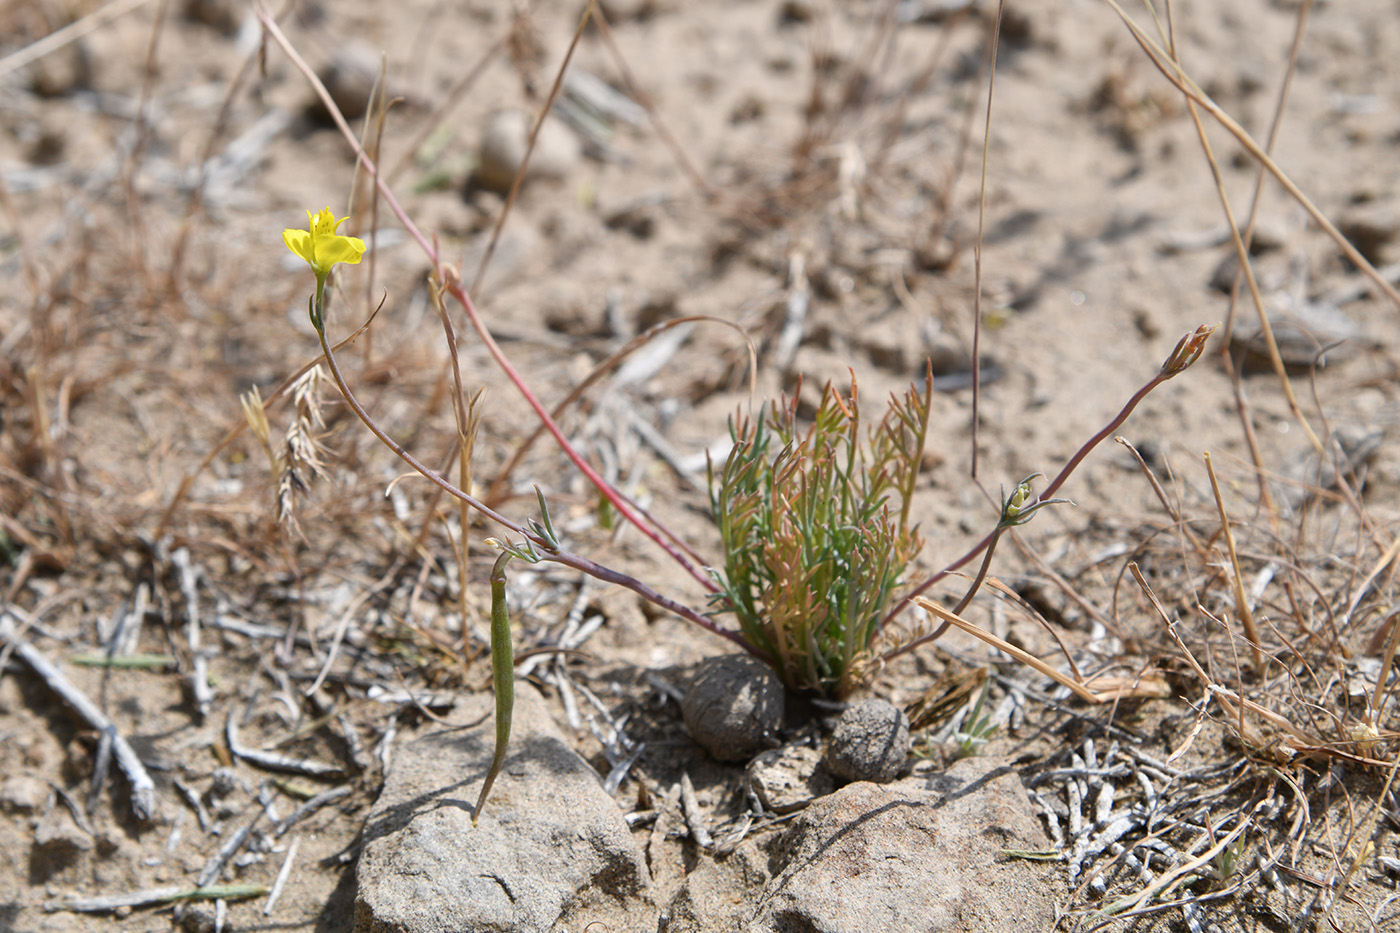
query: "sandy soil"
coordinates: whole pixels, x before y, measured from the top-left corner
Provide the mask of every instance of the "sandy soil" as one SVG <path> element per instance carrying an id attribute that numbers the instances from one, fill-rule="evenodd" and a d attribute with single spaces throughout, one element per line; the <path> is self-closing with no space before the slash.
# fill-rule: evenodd
<path id="1" fill-rule="evenodd" d="M 352 791 L 278 836 L 263 831 L 220 875 L 227 882 L 271 884 L 294 837 L 299 851 L 281 900 L 227 901 L 226 928 L 347 929 L 358 831 L 376 790 L 385 736 L 428 722 L 416 709 L 373 700 L 371 688 L 485 689 L 489 665 L 462 661 L 457 511 L 372 438 L 324 380 L 302 402 L 268 401 L 269 448 L 248 432 L 238 397 L 256 386 L 264 400 L 319 352 L 304 309 L 312 278 L 279 236 L 326 204 L 372 245 L 372 260 L 339 275 L 329 332 L 345 338 L 383 301 L 369 332 L 339 354 L 349 380 L 375 419 L 428 464 L 448 463 L 455 443 L 448 358 L 427 280 L 432 264 L 370 192 L 304 79 L 240 3 L 31 1 L 0 4 L 0 208 L 0 607 L 133 742 L 157 782 L 154 818 L 133 819 L 126 780 L 111 775 L 88 800 L 100 740 L 8 649 L 0 683 L 0 930 L 166 929 L 169 907 L 90 916 L 41 909 L 49 901 L 192 884 L 229 833 L 265 812 L 284 818 L 306 796 L 347 781 L 274 776 L 228 755 L 226 722 L 239 722 L 241 743 L 348 768 Z M 918 492 L 925 575 L 961 555 L 995 523 L 997 487 L 1059 469 L 1151 378 L 1181 336 L 1203 323 L 1258 319 L 1246 291 L 1231 318 L 1229 226 L 1191 112 L 1108 5 L 1085 0 L 1013 5 L 1001 33 L 986 163 L 984 224 L 979 218 L 990 5 L 614 0 L 616 51 L 590 28 L 569 66 L 635 99 L 613 114 L 582 113 L 513 204 L 475 298 L 490 329 L 533 390 L 551 406 L 637 333 L 680 315 L 709 319 L 664 333 L 565 412 L 562 425 L 588 460 L 710 560 L 719 561 L 705 490 L 704 452 L 723 450 L 729 417 L 748 404 L 855 378 L 871 410 L 936 364 L 933 441 Z M 1393 615 L 1388 551 L 1400 486 L 1394 454 L 1396 309 L 1293 196 L 1270 180 L 1259 205 L 1253 269 L 1268 309 L 1332 306 L 1347 339 L 1314 371 L 1306 348 L 1291 375 L 1301 418 L 1272 371 L 1233 378 L 1223 329 L 1194 369 L 1154 391 L 1122 428 L 1163 480 L 1167 500 L 1204 543 L 1195 551 L 1124 447 L 1103 443 L 1060 491 L 1076 504 L 1047 511 L 993 569 L 1051 624 L 988 592 L 967 615 L 1036 654 L 1054 657 L 1061 638 L 1088 667 L 1122 675 L 1155 669 L 1173 697 L 1106 708 L 1023 708 L 986 748 L 1034 771 L 1112 720 L 1132 727 L 1163 757 L 1187 741 L 1204 691 L 1125 569 L 1137 559 L 1214 674 L 1237 685 L 1238 632 L 1207 623 L 1194 605 L 1232 614 L 1223 538 L 1201 452 L 1212 455 L 1277 669 L 1251 686 L 1262 704 L 1309 720 L 1325 748 L 1294 756 L 1263 721 L 1239 743 L 1214 707 L 1183 762 L 1242 765 L 1221 787 L 1218 817 L 1270 786 L 1295 804 L 1249 836 L 1258 912 L 1245 892 L 1221 899 L 1223 928 L 1280 929 L 1278 916 L 1354 930 L 1393 922 L 1394 803 L 1363 759 L 1391 761 L 1393 747 L 1358 742 L 1367 715 L 1383 740 L 1394 726 L 1389 704 L 1366 713 Z M 515 16 L 502 2 L 299 4 L 279 21 L 354 120 L 382 58 L 395 106 L 367 131 L 402 205 L 470 284 L 475 279 L 505 199 L 472 179 L 482 134 L 506 107 L 536 113 L 560 68 L 581 8 L 544 1 Z M 1378 268 L 1400 260 L 1400 21 L 1388 3 L 1327 4 L 1310 11 L 1273 151 L 1289 178 Z M 689 665 L 730 645 L 624 594 L 551 568 L 514 576 L 522 650 L 552 641 L 575 603 L 606 620 L 567 667 L 660 747 L 617 794 L 630 810 L 640 780 L 664 791 L 688 768 L 721 817 L 741 811 L 740 774 L 697 756 L 647 674 L 679 683 Z M 1297 2 L 1175 3 L 1179 56 L 1195 83 L 1262 145 L 1268 138 L 1301 12 Z M 701 588 L 637 534 L 600 528 L 595 494 L 547 439 L 509 474 L 499 508 L 520 521 L 536 514 L 531 484 L 541 485 L 573 547 L 703 610 Z M 471 478 L 484 494 L 536 420 L 459 315 L 454 318 L 467 390 L 486 389 Z M 1025 670 L 970 637 L 949 637 L 882 670 L 870 690 L 905 706 L 967 669 Z M 1311 432 L 1357 449 L 1365 496 L 1305 494 Z M 1260 169 L 1245 145 L 1202 117 L 1229 207 L 1244 226 Z M 324 473 L 304 468 L 279 522 L 284 436 L 317 412 Z M 472 525 L 468 654 L 481 655 L 490 525 Z M 199 616 L 214 699 L 204 716 L 191 693 L 190 612 Z M 134 671 L 73 663 L 117 642 L 172 663 Z M 1068 930 L 1104 897 L 1065 879 Z M 975 441 L 970 373 L 977 306 L 983 376 Z M 186 929 L 213 928 L 214 906 L 195 904 L 180 915 Z M 756 894 L 738 872 L 718 873 L 739 904 Z M 578 748 L 606 772 L 605 749 L 582 727 Z M 46 52 L 39 41 L 74 22 L 89 25 Z M 1135 921 L 1176 929 L 1180 912 Z"/>

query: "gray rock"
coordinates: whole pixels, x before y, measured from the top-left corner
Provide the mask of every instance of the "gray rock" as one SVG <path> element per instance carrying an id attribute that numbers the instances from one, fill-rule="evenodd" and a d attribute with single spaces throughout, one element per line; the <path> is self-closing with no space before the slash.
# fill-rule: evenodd
<path id="1" fill-rule="evenodd" d="M 79 876 L 90 868 L 89 855 L 95 847 L 95 842 L 90 834 L 76 824 L 68 809 L 62 806 L 55 806 L 42 816 L 35 828 L 29 866 L 32 883 Z"/>
<path id="2" fill-rule="evenodd" d="M 822 753 L 817 749 L 801 745 L 789 745 L 761 753 L 750 762 L 746 774 L 746 781 L 766 810 L 781 814 L 794 812 L 809 805 L 814 799 L 828 795 L 835 790 L 836 785 L 824 764 Z"/>
<path id="3" fill-rule="evenodd" d="M 1055 921 L 1055 869 L 1003 858 L 1003 849 L 1043 850 L 1051 847 L 1017 773 L 991 759 L 965 759 L 934 778 L 912 777 L 891 785 L 852 784 L 806 808 L 779 842 L 775 856 L 778 872 L 765 888 L 746 933 L 865 933 L 871 931 L 1011 933 L 1051 929 Z"/>
<path id="4" fill-rule="evenodd" d="M 1305 368 L 1317 363 L 1340 362 L 1352 357 L 1367 340 L 1365 330 L 1349 315 L 1338 307 L 1319 302 L 1309 302 L 1284 293 L 1268 296 L 1266 303 L 1271 329 L 1282 360 L 1290 368 Z M 1242 355 L 1245 369 L 1252 371 L 1270 369 L 1266 340 L 1256 314 L 1246 314 L 1239 318 L 1231 335 L 1231 346 L 1237 355 Z M 1325 358 L 1320 355 L 1326 346 Z"/>
<path id="5" fill-rule="evenodd" d="M 0 810 L 22 813 L 30 813 L 40 810 L 45 804 L 51 792 L 47 783 L 31 775 L 15 775 L 6 779 L 0 787 Z"/>
<path id="6" fill-rule="evenodd" d="M 841 716 L 829 745 L 826 760 L 829 771 L 838 779 L 884 783 L 894 780 L 904 770 L 911 747 L 909 721 L 903 711 L 884 700 L 871 699 L 853 703 Z"/>
<path id="7" fill-rule="evenodd" d="M 471 812 L 493 752 L 494 732 L 489 695 L 471 697 L 454 711 L 454 720 L 472 728 L 436 729 L 397 748 L 384 788 L 369 817 L 359 866 L 354 928 L 357 933 L 422 933 L 510 931 L 529 933 L 578 928 L 597 920 L 610 931 L 655 933 L 658 913 L 650 901 L 650 881 L 645 862 L 615 802 L 605 793 L 595 772 L 565 741 L 538 692 L 522 683 L 517 688 L 511 751 L 477 826 L 472 827 Z"/>
<path id="8" fill-rule="evenodd" d="M 1353 205 L 1344 210 L 1337 221 L 1337 226 L 1346 238 L 1373 264 L 1380 265 L 1395 261 L 1397 252 L 1395 245 L 1400 236 L 1400 199 L 1382 198 Z"/>
<path id="9" fill-rule="evenodd" d="M 483 130 L 476 173 L 476 182 L 489 190 L 504 192 L 509 189 L 517 172 L 524 161 L 534 117 L 522 111 L 509 109 L 495 112 L 489 117 Z M 545 178 L 561 179 L 572 173 L 580 159 L 581 147 L 577 138 L 569 129 L 553 119 L 547 119 L 541 129 L 526 172 L 526 181 Z"/>
<path id="10" fill-rule="evenodd" d="M 777 744 L 775 737 L 782 724 L 785 696 L 782 684 L 775 672 L 765 664 L 747 655 L 733 654 L 708 659 L 700 663 L 688 686 L 682 708 L 684 722 L 692 738 L 719 761 L 744 761 L 761 751 Z"/>

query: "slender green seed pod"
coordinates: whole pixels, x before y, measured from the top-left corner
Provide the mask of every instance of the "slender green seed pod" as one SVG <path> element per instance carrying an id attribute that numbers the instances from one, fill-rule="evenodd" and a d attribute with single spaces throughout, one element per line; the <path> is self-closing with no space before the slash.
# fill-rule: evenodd
<path id="1" fill-rule="evenodd" d="M 495 702 L 496 741 L 494 756 L 474 810 L 472 822 L 476 825 L 492 786 L 504 763 L 511 730 L 514 696 L 514 664 L 510 622 L 507 606 L 505 566 L 512 555 L 503 551 L 495 562 L 490 577 L 492 597 L 491 649 Z"/>

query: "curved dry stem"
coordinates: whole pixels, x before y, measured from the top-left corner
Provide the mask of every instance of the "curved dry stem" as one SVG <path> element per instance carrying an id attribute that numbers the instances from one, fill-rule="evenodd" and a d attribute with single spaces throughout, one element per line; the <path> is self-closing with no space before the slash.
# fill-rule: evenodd
<path id="1" fill-rule="evenodd" d="M 460 305 L 489 354 L 537 415 L 565 454 L 620 515 L 660 548 L 708 590 L 712 584 L 708 577 L 667 540 L 654 521 L 649 522 L 626 502 L 586 460 L 571 443 L 497 343 L 454 271 L 444 263 L 437 246 L 428 239 L 408 215 L 357 139 L 323 83 L 278 26 L 263 2 L 257 0 L 255 11 L 267 35 L 271 36 L 312 87 L 364 169 L 373 179 L 386 205 L 431 261 L 445 289 Z M 434 482 L 446 482 L 424 466 L 424 475 Z"/>
<path id="2" fill-rule="evenodd" d="M 604 582 L 616 584 L 632 591 L 653 604 L 734 643 L 761 660 L 767 661 L 766 653 L 752 645 L 737 632 L 724 628 L 693 609 L 665 596 L 639 580 L 574 553 L 557 547 L 535 532 L 497 512 L 459 488 L 439 473 L 429 468 L 385 432 L 373 419 L 358 401 L 344 377 L 324 334 L 322 330 L 318 334 L 333 379 L 350 408 L 375 437 L 417 472 L 449 494 L 470 506 L 486 517 L 523 538 L 536 548 L 542 559 L 573 568 Z"/>

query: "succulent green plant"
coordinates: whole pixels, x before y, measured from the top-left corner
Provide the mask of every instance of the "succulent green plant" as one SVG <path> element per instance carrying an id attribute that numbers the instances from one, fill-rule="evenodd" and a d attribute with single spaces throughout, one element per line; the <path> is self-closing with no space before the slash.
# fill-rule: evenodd
<path id="1" fill-rule="evenodd" d="M 848 398 L 828 384 L 809 428 L 799 429 L 796 397 L 731 424 L 734 445 L 722 468 L 709 472 L 711 509 L 720 532 L 725 558 L 722 572 L 714 572 L 721 591 L 712 600 L 715 610 L 734 612 L 746 641 L 763 653 L 788 687 L 843 698 L 860 682 L 871 656 L 870 647 L 902 575 L 923 546 L 917 528 L 910 523 L 912 496 L 927 436 L 931 380 L 892 399 L 884 416 L 864 436 L 855 377 Z"/>

